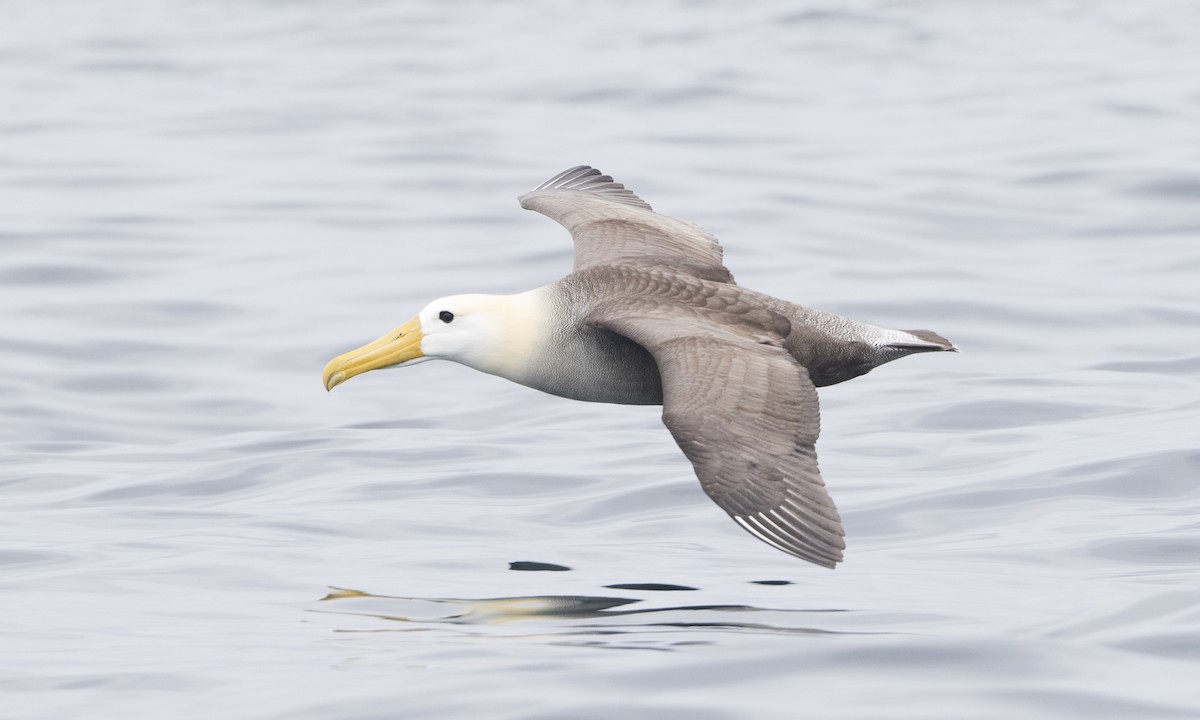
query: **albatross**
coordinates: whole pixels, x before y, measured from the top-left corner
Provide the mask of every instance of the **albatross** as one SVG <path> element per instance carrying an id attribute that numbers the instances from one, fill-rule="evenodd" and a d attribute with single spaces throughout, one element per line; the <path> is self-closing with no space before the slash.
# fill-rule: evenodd
<path id="1" fill-rule="evenodd" d="M 815 448 L 821 426 L 816 388 L 844 382 L 891 361 L 915 353 L 957 350 L 951 342 L 930 330 L 890 330 L 788 302 L 738 286 L 722 261 L 723 250 L 715 237 L 694 224 L 659 214 L 628 188 L 590 166 L 577 166 L 558 174 L 519 198 L 522 207 L 545 215 L 569 230 L 575 245 L 573 272 L 546 286 L 511 295 L 465 294 L 434 299 L 409 321 L 371 343 L 332 359 L 323 371 L 327 391 L 366 371 L 447 359 L 558 396 L 582 401 L 663 406 L 662 420 L 695 471 L 704 491 L 745 530 L 774 548 L 829 569 L 842 560 L 845 543 L 841 519 L 820 475 Z"/>

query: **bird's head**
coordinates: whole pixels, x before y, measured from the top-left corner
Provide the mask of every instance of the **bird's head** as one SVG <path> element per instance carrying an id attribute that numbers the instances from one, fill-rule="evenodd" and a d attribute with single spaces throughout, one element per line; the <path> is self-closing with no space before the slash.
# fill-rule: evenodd
<path id="1" fill-rule="evenodd" d="M 376 369 L 414 365 L 427 359 L 447 359 L 493 374 L 508 376 L 508 370 L 523 359 L 531 350 L 527 329 L 535 326 L 536 318 L 529 317 L 526 294 L 511 296 L 469 294 L 444 297 L 430 303 L 408 322 L 368 344 L 334 358 L 324 367 L 323 378 L 326 389 L 330 390 L 354 376 Z"/>

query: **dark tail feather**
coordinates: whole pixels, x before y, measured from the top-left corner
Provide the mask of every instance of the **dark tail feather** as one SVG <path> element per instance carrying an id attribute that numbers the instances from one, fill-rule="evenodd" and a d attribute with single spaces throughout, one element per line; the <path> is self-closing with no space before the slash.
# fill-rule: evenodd
<path id="1" fill-rule="evenodd" d="M 947 351 L 958 352 L 957 347 L 947 339 L 932 331 L 928 330 L 902 330 L 924 342 L 920 343 L 905 344 L 903 343 L 891 343 L 895 346 L 906 347 L 910 347 L 917 351 Z M 931 347 L 927 344 L 935 345 L 937 347 Z"/>

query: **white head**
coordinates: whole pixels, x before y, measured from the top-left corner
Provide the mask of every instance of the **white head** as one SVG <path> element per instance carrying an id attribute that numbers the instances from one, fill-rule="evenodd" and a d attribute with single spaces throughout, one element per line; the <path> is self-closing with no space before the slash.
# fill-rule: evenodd
<path id="1" fill-rule="evenodd" d="M 325 387 L 330 389 L 356 375 L 375 369 L 416 364 L 428 359 L 448 359 L 494 375 L 516 378 L 528 357 L 539 350 L 543 322 L 535 291 L 515 296 L 471 294 L 444 297 L 430 303 L 408 322 L 373 342 L 335 358 L 326 365 L 324 372 Z"/>
<path id="2" fill-rule="evenodd" d="M 505 331 L 509 323 L 507 304 L 498 299 L 504 296 L 469 294 L 444 297 L 430 303 L 417 315 L 422 335 L 420 350 L 425 357 L 452 360 L 481 370 L 504 348 Z"/>

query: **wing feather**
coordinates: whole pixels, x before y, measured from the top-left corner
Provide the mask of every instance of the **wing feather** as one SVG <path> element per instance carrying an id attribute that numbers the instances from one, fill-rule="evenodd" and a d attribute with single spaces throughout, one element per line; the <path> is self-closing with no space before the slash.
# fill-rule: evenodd
<path id="1" fill-rule="evenodd" d="M 842 558 L 845 545 L 840 518 L 821 477 L 814 448 L 821 429 L 817 393 L 805 369 L 783 348 L 731 333 L 713 334 L 700 323 L 681 318 L 672 323 L 640 306 L 640 312 L 618 312 L 610 308 L 595 315 L 591 322 L 621 334 L 646 348 L 656 360 L 663 384 L 663 420 L 685 455 L 689 458 L 705 492 L 744 529 L 775 548 L 825 567 L 834 567 Z"/>
<path id="2" fill-rule="evenodd" d="M 570 231 L 575 244 L 575 270 L 595 265 L 628 262 L 661 264 L 711 280 L 732 283 L 732 276 L 722 263 L 723 250 L 715 237 L 693 224 L 655 213 L 649 204 L 609 176 L 590 166 L 577 166 L 558 174 L 519 198 L 521 207 L 544 214 Z"/>

